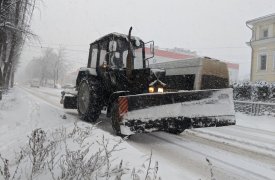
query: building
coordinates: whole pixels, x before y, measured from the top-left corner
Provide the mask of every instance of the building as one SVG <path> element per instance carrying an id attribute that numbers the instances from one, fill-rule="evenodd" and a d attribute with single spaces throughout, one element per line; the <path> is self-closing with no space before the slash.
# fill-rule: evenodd
<path id="1" fill-rule="evenodd" d="M 224 62 L 227 64 L 229 75 L 230 84 L 231 84 L 238 81 L 239 71 L 239 64 L 227 62 Z"/>
<path id="2" fill-rule="evenodd" d="M 254 82 L 256 81 L 260 81 L 275 82 L 275 14 L 271 14 L 269 15 L 253 19 L 246 22 L 247 27 L 249 27 L 252 31 L 252 36 L 251 40 L 247 44 L 251 47 L 252 51 L 251 58 L 251 73 L 250 80 Z"/>
<path id="3" fill-rule="evenodd" d="M 164 50 L 157 48 L 154 51 L 154 58 L 149 62 L 154 64 L 156 63 L 160 63 L 175 60 L 184 59 L 188 59 L 193 58 L 198 56 L 194 55 L 193 55 L 185 53 L 174 52 L 166 49 Z M 150 54 L 150 49 L 148 48 L 146 48 L 145 51 Z"/>
<path id="4" fill-rule="evenodd" d="M 187 53 L 185 54 L 181 52 L 173 52 L 169 50 L 167 50 L 155 49 L 155 58 L 154 56 L 153 60 L 150 60 L 150 64 L 153 64 L 166 62 L 178 60 L 196 59 L 199 58 L 196 54 L 189 54 Z M 227 62 L 225 62 L 227 65 L 229 73 L 229 77 L 230 83 L 239 81 L 238 80 L 239 68 L 239 64 Z M 148 49 L 145 51 L 149 53 L 151 51 Z"/>

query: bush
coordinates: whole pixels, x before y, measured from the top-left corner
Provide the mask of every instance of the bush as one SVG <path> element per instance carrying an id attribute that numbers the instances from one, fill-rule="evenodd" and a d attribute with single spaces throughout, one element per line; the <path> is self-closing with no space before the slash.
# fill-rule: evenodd
<path id="1" fill-rule="evenodd" d="M 152 158 L 152 152 L 141 167 L 129 167 L 129 163 L 118 159 L 117 152 L 123 149 L 120 146 L 124 139 L 109 139 L 103 136 L 98 138 L 94 133 L 95 127 L 88 127 L 90 126 L 80 127 L 76 123 L 72 131 L 68 131 L 64 127 L 51 132 L 47 132 L 39 128 L 34 130 L 28 138 L 28 143 L 21 150 L 16 159 L 15 167 L 10 165 L 8 159 L 6 159 L 0 155 L 0 179 L 10 180 L 23 178 L 30 179 L 46 179 L 61 180 L 69 179 L 73 180 L 82 179 L 114 179 L 119 180 L 123 178 L 126 179 L 136 179 L 155 180 L 160 179 L 158 172 L 159 167 L 157 160 L 153 165 Z"/>
<path id="2" fill-rule="evenodd" d="M 259 81 L 252 85 L 252 87 L 251 100 L 254 101 L 268 101 L 270 96 L 270 92 L 269 88 L 270 86 L 267 82 L 263 81 Z"/>
<path id="3" fill-rule="evenodd" d="M 269 87 L 269 98 L 271 102 L 275 102 L 275 83 L 271 83 Z"/>
<path id="4" fill-rule="evenodd" d="M 255 83 L 251 84 L 253 83 L 246 81 L 245 82 L 235 83 L 233 85 L 233 96 L 234 100 L 247 101 L 247 100 L 252 101 L 275 102 L 275 83 L 269 83 L 265 81 L 259 81 Z"/>
<path id="5" fill-rule="evenodd" d="M 247 81 L 239 83 L 237 83 L 233 84 L 233 94 L 234 96 L 232 97 L 236 100 L 250 100 L 251 98 L 251 92 L 252 86 L 251 88 L 251 83 Z"/>

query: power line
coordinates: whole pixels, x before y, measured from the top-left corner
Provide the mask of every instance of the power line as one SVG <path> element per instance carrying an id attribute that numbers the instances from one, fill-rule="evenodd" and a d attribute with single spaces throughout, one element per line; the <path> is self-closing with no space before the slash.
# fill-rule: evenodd
<path id="1" fill-rule="evenodd" d="M 246 49 L 251 47 L 239 46 L 226 46 L 224 47 L 190 47 L 190 49 Z"/>
<path id="2" fill-rule="evenodd" d="M 36 48 L 45 49 L 49 48 L 53 49 L 57 49 L 57 50 L 61 48 L 57 47 L 49 46 L 41 46 L 29 44 L 26 43 L 26 45 Z M 72 51 L 85 53 L 85 54 L 89 52 L 90 51 L 84 50 L 74 49 L 68 48 L 64 48 L 64 50 L 67 50 Z"/>
<path id="3" fill-rule="evenodd" d="M 86 47 L 90 45 L 88 44 L 83 45 L 85 44 L 71 44 L 57 43 L 39 43 L 42 44 L 49 46 L 49 45 L 52 46 L 50 45 L 57 46 L 62 46 L 60 47 L 65 46 L 73 46 Z M 36 44 L 32 44 L 30 43 L 28 44 L 34 45 Z"/>
<path id="4" fill-rule="evenodd" d="M 188 49 L 247 49 L 251 47 L 246 46 L 217 46 L 215 47 L 188 47 Z M 53 45 L 54 46 L 73 46 L 84 47 L 88 47 L 88 45 L 86 44 L 68 44 L 58 43 L 60 44 L 56 43 L 42 43 L 40 44 L 45 44 L 49 47 Z M 160 48 L 163 49 L 167 49 L 165 48 Z M 31 45 L 33 45 L 32 43 Z"/>

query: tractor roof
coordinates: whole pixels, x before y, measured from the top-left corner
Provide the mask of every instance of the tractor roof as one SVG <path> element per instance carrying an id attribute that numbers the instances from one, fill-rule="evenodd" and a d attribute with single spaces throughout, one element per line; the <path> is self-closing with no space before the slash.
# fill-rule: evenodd
<path id="1" fill-rule="evenodd" d="M 116 39 L 124 39 L 128 41 L 128 35 L 114 32 L 109 34 L 108 34 L 96 40 L 92 43 L 91 44 L 97 43 L 97 42 L 105 40 Z M 131 39 L 134 40 L 143 42 L 139 37 L 135 36 L 131 36 Z"/>

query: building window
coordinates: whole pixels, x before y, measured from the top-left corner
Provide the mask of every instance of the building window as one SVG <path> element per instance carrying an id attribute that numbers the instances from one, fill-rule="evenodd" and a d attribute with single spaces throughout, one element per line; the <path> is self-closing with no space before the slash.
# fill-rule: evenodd
<path id="1" fill-rule="evenodd" d="M 261 70 L 266 70 L 267 66 L 266 68 L 267 62 L 267 55 L 265 54 L 261 54 L 259 57 L 258 65 L 258 69 Z"/>
<path id="2" fill-rule="evenodd" d="M 266 30 L 263 30 L 263 38 L 268 38 L 268 29 L 264 29 Z"/>

